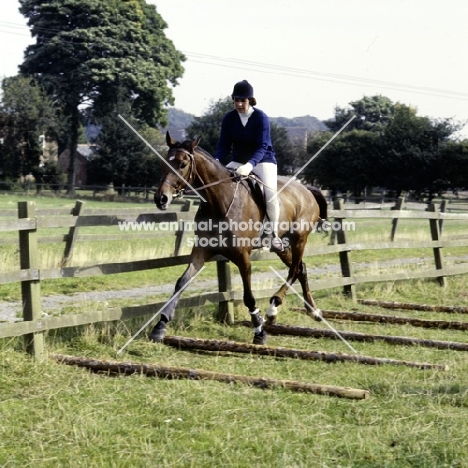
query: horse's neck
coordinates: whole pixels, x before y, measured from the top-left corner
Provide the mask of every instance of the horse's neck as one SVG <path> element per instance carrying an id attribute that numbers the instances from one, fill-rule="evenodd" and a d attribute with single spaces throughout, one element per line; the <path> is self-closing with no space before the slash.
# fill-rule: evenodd
<path id="1" fill-rule="evenodd" d="M 223 166 L 207 156 L 199 153 L 195 153 L 196 175 L 198 182 L 196 186 L 200 187 L 209 186 L 201 189 L 201 194 L 207 201 L 211 208 L 211 211 L 219 217 L 226 213 L 235 195 L 235 191 L 232 184 L 228 182 L 220 182 L 230 177 L 230 172 Z"/>

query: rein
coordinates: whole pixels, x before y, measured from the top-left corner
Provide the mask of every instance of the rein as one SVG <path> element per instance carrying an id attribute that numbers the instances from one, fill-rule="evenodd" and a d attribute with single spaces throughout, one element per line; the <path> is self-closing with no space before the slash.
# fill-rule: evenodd
<path id="1" fill-rule="evenodd" d="M 240 177 L 236 175 L 232 175 L 232 176 L 224 178 L 214 182 L 207 184 L 197 188 L 198 190 L 202 190 L 208 188 L 212 186 L 218 185 L 225 182 L 237 179 Z"/>
<path id="2" fill-rule="evenodd" d="M 230 173 L 232 174 L 228 177 L 197 187 L 197 190 L 201 190 L 230 181 L 236 181 L 236 186 L 233 198 L 227 210 L 226 217 L 229 212 L 237 195 L 239 185 L 240 181 L 249 178 L 256 180 L 256 182 L 267 188 L 271 188 L 258 177 L 252 174 L 245 177 L 238 176 L 234 173 Z M 169 158 L 171 151 L 177 152 L 181 152 L 189 156 L 190 162 L 190 169 L 188 179 L 189 180 L 194 178 L 195 174 L 197 174 L 202 182 L 204 182 L 196 170 L 196 164 L 193 154 L 183 148 L 173 148 L 168 155 Z M 171 186 L 176 190 L 175 198 L 182 198 L 185 190 L 185 188 L 178 188 L 176 184 L 165 178 L 161 180 L 161 184 L 165 182 Z M 294 202 L 294 204 L 298 204 Z"/>
<path id="3" fill-rule="evenodd" d="M 172 151 L 177 152 L 181 152 L 189 156 L 190 162 L 190 170 L 187 180 L 194 179 L 195 174 L 197 174 L 202 182 L 203 182 L 200 176 L 196 170 L 196 165 L 193 154 L 183 148 L 173 148 Z M 234 174 L 230 176 L 211 183 L 202 185 L 201 187 L 197 187 L 197 190 L 201 190 L 229 181 L 230 181 L 240 177 Z M 181 194 L 184 190 L 184 188 L 180 189 L 172 182 L 167 179 L 162 179 L 161 183 L 162 182 L 166 182 L 178 191 L 176 197 L 182 196 Z M 171 154 L 171 150 L 167 156 L 170 157 Z"/>

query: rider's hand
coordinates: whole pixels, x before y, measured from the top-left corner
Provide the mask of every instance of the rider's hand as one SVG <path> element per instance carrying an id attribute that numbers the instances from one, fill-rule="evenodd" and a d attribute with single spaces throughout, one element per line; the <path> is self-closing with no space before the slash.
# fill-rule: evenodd
<path id="1" fill-rule="evenodd" d="M 252 170 L 253 169 L 253 165 L 251 163 L 247 163 L 243 165 L 238 167 L 235 172 L 236 172 L 237 175 L 242 176 L 248 176 Z"/>

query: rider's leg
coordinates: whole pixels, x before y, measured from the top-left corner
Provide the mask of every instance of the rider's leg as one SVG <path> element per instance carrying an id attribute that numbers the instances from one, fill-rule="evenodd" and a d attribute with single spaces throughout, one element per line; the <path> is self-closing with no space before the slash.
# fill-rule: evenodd
<path id="1" fill-rule="evenodd" d="M 277 195 L 277 165 L 273 163 L 260 163 L 255 166 L 252 172 L 260 178 L 264 184 L 264 194 L 266 202 L 266 207 L 267 215 L 270 221 L 272 230 L 272 240 L 271 251 L 282 251 L 284 248 L 281 240 L 278 236 L 278 227 L 280 211 L 279 199 Z"/>

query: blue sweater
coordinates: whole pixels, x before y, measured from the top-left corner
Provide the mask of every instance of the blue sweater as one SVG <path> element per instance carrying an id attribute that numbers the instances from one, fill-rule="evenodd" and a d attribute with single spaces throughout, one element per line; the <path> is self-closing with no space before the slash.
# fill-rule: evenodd
<path id="1" fill-rule="evenodd" d="M 261 162 L 269 162 L 276 163 L 275 153 L 272 146 L 270 131 L 270 124 L 267 115 L 261 110 L 254 108 L 254 112 L 251 114 L 245 127 L 243 125 L 236 109 L 227 113 L 223 119 L 221 127 L 221 131 L 215 156 L 215 158 L 227 164 L 226 160 L 232 148 L 232 161 L 243 164 L 250 162 L 254 167 Z"/>

